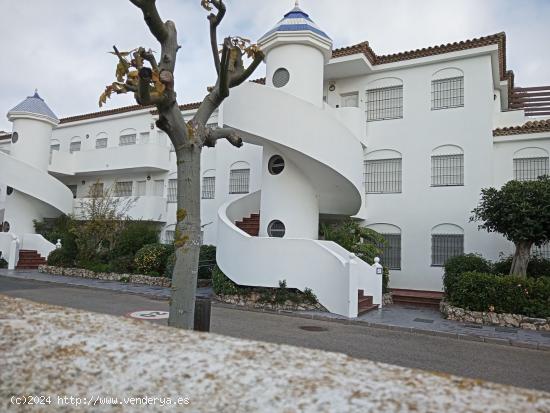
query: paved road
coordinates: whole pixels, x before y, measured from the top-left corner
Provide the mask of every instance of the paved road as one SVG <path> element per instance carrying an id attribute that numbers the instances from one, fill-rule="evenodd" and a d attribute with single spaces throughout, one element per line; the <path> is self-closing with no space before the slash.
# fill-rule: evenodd
<path id="1" fill-rule="evenodd" d="M 286 344 L 345 353 L 357 358 L 362 358 L 404 366 L 454 374 L 535 389 L 550 391 L 550 352 L 435 337 L 322 321 L 213 307 L 211 332 L 242 338 Z M 130 294 L 27 280 L 0 277 L 0 294 L 24 298 L 36 301 L 115 315 L 122 315 L 139 310 L 164 310 L 168 308 L 167 302 Z M 302 331 L 301 326 L 319 326 L 328 330 L 320 332 Z"/>

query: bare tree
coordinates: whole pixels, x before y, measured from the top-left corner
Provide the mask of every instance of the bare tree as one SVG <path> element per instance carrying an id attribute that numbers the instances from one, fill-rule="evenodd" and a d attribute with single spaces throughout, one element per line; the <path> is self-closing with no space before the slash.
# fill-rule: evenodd
<path id="1" fill-rule="evenodd" d="M 179 107 L 174 88 L 174 73 L 178 49 L 176 26 L 172 20 L 163 21 L 158 12 L 155 0 L 129 0 L 142 11 L 147 26 L 162 47 L 158 62 L 152 50 L 141 47 L 128 52 L 121 52 L 114 46 L 114 53 L 119 59 L 116 72 L 117 81 L 108 86 L 100 98 L 100 107 L 112 93 L 133 93 L 138 104 L 145 106 L 155 105 L 159 113 L 157 127 L 167 134 L 175 148 L 177 161 L 177 221 L 175 238 L 176 262 L 174 268 L 170 306 L 169 325 L 181 328 L 193 329 L 194 311 L 200 243 L 200 171 L 201 151 L 203 147 L 214 147 L 219 139 L 225 139 L 238 148 L 242 145 L 242 140 L 234 130 L 226 127 L 214 129 L 206 126 L 210 117 L 229 95 L 230 89 L 245 82 L 263 60 L 264 56 L 256 45 L 241 37 L 225 37 L 220 51 L 218 47 L 217 30 L 226 13 L 226 7 L 223 0 L 201 0 L 202 7 L 210 12 L 208 16 L 212 54 L 218 77 L 214 87 L 210 88 L 193 118 L 186 123 Z M 244 64 L 245 56 L 252 60 L 248 67 Z"/>

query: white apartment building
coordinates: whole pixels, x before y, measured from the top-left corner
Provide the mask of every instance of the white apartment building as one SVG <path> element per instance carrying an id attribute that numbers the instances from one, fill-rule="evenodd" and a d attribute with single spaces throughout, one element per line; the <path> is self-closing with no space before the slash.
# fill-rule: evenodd
<path id="1" fill-rule="evenodd" d="M 482 187 L 499 186 L 512 179 L 533 179 L 549 172 L 550 136 L 550 87 L 518 88 L 506 64 L 506 40 L 505 33 L 390 55 L 376 55 L 367 42 L 334 50 L 332 40 L 297 6 L 258 41 L 266 55 L 266 78 L 237 87 L 209 123 L 237 128 L 246 143 L 241 149 L 220 141 L 216 148 L 202 150 L 202 207 L 203 243 L 218 245 L 218 265 L 238 284 L 273 286 L 285 278 L 289 287 L 312 288 L 328 310 L 353 317 L 357 315 L 357 289 L 373 296 L 375 304 L 381 304 L 380 277 L 375 268 L 358 260 L 338 245 L 318 239 L 319 223 L 351 216 L 386 236 L 388 242 L 381 263 L 390 268 L 392 289 L 442 291 L 442 266 L 448 257 L 473 251 L 493 260 L 513 252 L 513 245 L 498 234 L 488 234 L 469 221 L 472 209 L 477 205 Z M 162 240 L 172 241 L 176 215 L 175 154 L 167 136 L 155 127 L 155 108 L 126 107 L 59 119 L 36 93 L 8 112 L 14 131 L 0 135 L 0 222 L 4 222 L 0 243 L 1 255 L 17 260 L 13 245 L 45 255 L 54 247 L 34 233 L 32 220 L 78 212 L 79 204 L 96 182 L 113 187 L 116 196 L 135 198 L 130 216 L 162 224 Z M 183 116 L 190 119 L 199 104 L 182 105 Z"/>

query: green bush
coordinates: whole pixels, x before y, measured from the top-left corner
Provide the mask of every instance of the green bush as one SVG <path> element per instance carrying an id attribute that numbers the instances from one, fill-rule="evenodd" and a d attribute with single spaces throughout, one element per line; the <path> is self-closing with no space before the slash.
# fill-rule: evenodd
<path id="1" fill-rule="evenodd" d="M 5 259 L 1 258 L 0 259 L 0 269 L 6 268 L 8 267 L 8 263 Z"/>
<path id="2" fill-rule="evenodd" d="M 78 249 L 75 236 L 74 231 L 78 224 L 72 217 L 65 215 L 61 215 L 60 217 L 53 219 L 45 219 L 42 221 L 33 221 L 36 233 L 41 235 L 55 245 L 59 239 L 61 242 L 66 259 L 71 262 L 68 266 L 73 265 L 78 253 Z"/>
<path id="3" fill-rule="evenodd" d="M 527 271 L 527 276 L 535 278 L 543 276 L 550 276 L 550 260 L 546 259 L 543 257 L 535 255 L 530 260 L 528 264 Z M 513 256 L 509 256 L 501 259 L 493 264 L 493 272 L 499 274 L 508 275 L 510 272 Z"/>
<path id="4" fill-rule="evenodd" d="M 101 262 L 93 261 L 80 261 L 78 264 L 79 268 L 87 269 L 88 270 L 97 273 L 106 273 L 110 272 L 110 268 L 109 264 Z"/>
<path id="5" fill-rule="evenodd" d="M 112 258 L 109 262 L 109 271 L 117 273 L 134 273 L 135 269 L 134 256 L 132 255 L 123 255 L 125 256 L 120 256 Z"/>
<path id="6" fill-rule="evenodd" d="M 140 273 L 152 276 L 160 276 L 164 274 L 168 256 L 172 253 L 174 249 L 173 246 L 162 244 L 149 244 L 144 246 L 136 253 L 134 261 L 135 262 L 136 270 Z"/>
<path id="7" fill-rule="evenodd" d="M 453 257 L 447 260 L 444 267 L 443 286 L 448 297 L 451 297 L 455 291 L 456 285 L 463 273 L 469 272 L 490 273 L 492 272 L 491 263 L 480 256 L 475 254 L 467 254 Z"/>
<path id="8" fill-rule="evenodd" d="M 507 313 L 520 314 L 531 317 L 550 317 L 550 277 L 526 278 L 474 272 L 466 272 L 461 275 L 453 286 L 453 293 L 449 300 L 453 305 L 473 311 L 494 311 L 500 313 Z"/>
<path id="9" fill-rule="evenodd" d="M 128 221 L 125 227 L 117 238 L 115 246 L 110 253 L 112 258 L 132 256 L 133 257 L 143 246 L 156 243 L 158 242 L 159 229 L 157 225 L 149 222 L 141 221 Z"/>
<path id="10" fill-rule="evenodd" d="M 64 267 L 74 267 L 74 258 L 64 247 L 51 251 L 47 258 L 47 264 L 51 266 Z"/>
<path id="11" fill-rule="evenodd" d="M 202 245 L 200 248 L 198 276 L 199 279 L 211 279 L 213 270 L 216 264 L 216 247 L 211 245 Z"/>
<path id="12" fill-rule="evenodd" d="M 165 267 L 164 276 L 171 279 L 173 275 L 173 272 L 176 260 L 176 256 L 175 252 L 173 252 L 167 257 Z"/>

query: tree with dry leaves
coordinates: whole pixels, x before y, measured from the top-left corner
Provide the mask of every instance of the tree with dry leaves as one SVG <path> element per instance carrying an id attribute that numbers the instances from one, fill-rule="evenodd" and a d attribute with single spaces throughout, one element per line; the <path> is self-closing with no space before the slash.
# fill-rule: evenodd
<path id="1" fill-rule="evenodd" d="M 228 37 L 224 39 L 222 45 L 218 46 L 217 31 L 226 13 L 225 0 L 201 0 L 201 6 L 209 12 L 210 41 L 217 78 L 215 86 L 208 88 L 208 92 L 192 119 L 186 122 L 180 110 L 174 86 L 174 73 L 178 49 L 176 26 L 172 20 L 162 21 L 156 6 L 156 0 L 129 0 L 142 11 L 146 24 L 160 45 L 161 51 L 158 61 L 151 49 L 140 47 L 128 52 L 121 52 L 115 46 L 113 53 L 117 56 L 116 81 L 107 87 L 100 98 L 100 107 L 112 94 L 133 93 L 137 103 L 144 106 L 157 106 L 159 117 L 155 125 L 168 135 L 175 149 L 177 162 L 177 219 L 175 239 L 176 257 L 172 281 L 172 292 L 168 325 L 188 329 L 193 329 L 195 300 L 200 244 L 200 167 L 202 147 L 214 147 L 219 139 L 225 139 L 238 148 L 242 146 L 242 140 L 232 128 L 211 128 L 206 125 L 211 116 L 229 95 L 231 88 L 238 86 L 247 80 L 263 60 L 264 56 L 256 45 L 241 37 Z M 252 62 L 245 68 L 246 57 Z"/>

